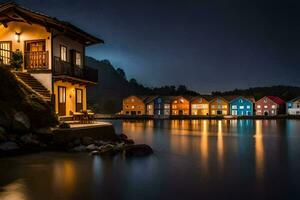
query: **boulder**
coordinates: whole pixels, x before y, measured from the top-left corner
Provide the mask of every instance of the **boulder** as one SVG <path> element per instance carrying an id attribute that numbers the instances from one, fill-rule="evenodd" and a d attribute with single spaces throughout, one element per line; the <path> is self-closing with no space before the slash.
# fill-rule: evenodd
<path id="1" fill-rule="evenodd" d="M 12 124 L 12 127 L 13 131 L 20 133 L 27 133 L 29 130 L 31 126 L 30 121 L 26 114 L 25 114 L 22 112 L 18 112 L 16 113 L 15 113 Z"/>
<path id="2" fill-rule="evenodd" d="M 127 140 L 122 140 L 126 143 L 124 144 L 128 144 L 133 145 L 134 143 L 135 142 L 131 139 L 125 139 Z"/>
<path id="3" fill-rule="evenodd" d="M 5 135 L 6 135 L 5 129 L 1 127 L 0 128 L 0 143 L 5 142 L 7 139 Z"/>
<path id="4" fill-rule="evenodd" d="M 0 146 L 0 151 L 7 151 L 18 150 L 19 148 L 19 146 L 14 142 L 3 142 L 5 143 L 1 143 Z"/>
<path id="5" fill-rule="evenodd" d="M 42 128 L 34 130 L 34 133 L 39 134 L 52 134 L 52 131 L 50 127 L 46 128 Z"/>
<path id="6" fill-rule="evenodd" d="M 108 145 L 104 145 L 100 147 L 99 148 L 99 154 L 102 156 L 111 156 L 115 155 L 116 151 L 115 153 L 114 146 L 110 144 L 106 144 Z"/>
<path id="7" fill-rule="evenodd" d="M 151 147 L 145 144 L 139 144 L 137 145 L 131 145 L 125 146 L 125 155 L 130 157 L 131 156 L 147 156 L 153 154 L 153 151 Z"/>
<path id="8" fill-rule="evenodd" d="M 95 142 L 93 138 L 89 137 L 83 137 L 82 140 L 82 144 L 86 146 L 91 145 L 89 144 L 94 144 Z"/>
<path id="9" fill-rule="evenodd" d="M 79 146 L 81 144 L 81 140 L 80 139 L 76 139 L 72 142 L 74 145 L 75 146 Z"/>
<path id="10" fill-rule="evenodd" d="M 86 145 L 86 150 L 89 151 L 93 151 L 98 150 L 98 148 L 95 144 L 91 144 L 87 146 Z"/>
<path id="11" fill-rule="evenodd" d="M 31 134 L 27 134 L 22 136 L 21 135 L 20 140 L 21 142 L 26 145 L 38 145 L 40 144 L 38 140 Z"/>
<path id="12" fill-rule="evenodd" d="M 124 150 L 125 146 L 125 144 L 123 143 L 117 143 L 114 147 L 114 151 L 117 152 L 122 152 Z"/>
<path id="13" fill-rule="evenodd" d="M 119 135 L 119 138 L 122 140 L 127 140 L 128 139 L 127 135 L 126 135 L 122 133 L 122 134 Z"/>
<path id="14" fill-rule="evenodd" d="M 72 152 L 85 152 L 86 151 L 86 147 L 84 145 L 81 145 L 77 146 L 71 149 Z"/>

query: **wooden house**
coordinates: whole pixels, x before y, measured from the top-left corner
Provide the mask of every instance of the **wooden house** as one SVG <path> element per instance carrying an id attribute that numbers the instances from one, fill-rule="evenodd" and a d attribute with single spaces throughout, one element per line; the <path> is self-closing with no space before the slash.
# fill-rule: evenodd
<path id="1" fill-rule="evenodd" d="M 174 97 L 172 97 L 171 104 L 171 115 L 175 116 L 180 115 L 190 115 L 190 97 L 176 96 Z"/>
<path id="2" fill-rule="evenodd" d="M 148 98 L 145 96 L 135 96 L 133 95 L 128 97 L 124 99 L 123 100 L 123 107 L 122 114 L 127 115 L 145 115 L 146 113 L 146 107 L 145 100 Z"/>
<path id="3" fill-rule="evenodd" d="M 255 105 L 256 115 L 265 116 L 274 116 L 280 114 L 284 114 L 285 112 L 285 103 L 281 98 L 274 96 L 266 96 L 260 99 L 261 100 L 256 101 Z"/>
<path id="4" fill-rule="evenodd" d="M 207 96 L 198 96 L 191 99 L 191 115 L 196 116 L 210 115 L 209 114 L 209 102 L 210 98 Z"/>
<path id="5" fill-rule="evenodd" d="M 154 109 L 154 118 L 168 118 L 170 116 L 171 110 L 171 98 L 166 96 L 157 96 L 157 97 L 153 99 Z"/>
<path id="6" fill-rule="evenodd" d="M 16 66 L 11 66 L 13 55 L 22 55 L 23 63 L 18 72 L 14 72 L 18 80 L 30 88 L 40 97 L 54 105 L 56 113 L 61 116 L 69 116 L 76 112 L 87 109 L 87 92 L 86 88 L 95 84 L 98 82 L 98 71 L 85 65 L 85 47 L 104 42 L 96 37 L 95 37 L 75 26 L 71 24 L 43 14 L 30 10 L 12 2 L 9 2 L 0 4 L 0 64 L 13 68 Z"/>
<path id="7" fill-rule="evenodd" d="M 292 115 L 300 115 L 300 97 L 296 97 L 298 98 L 295 98 L 287 102 L 287 114 Z"/>
<path id="8" fill-rule="evenodd" d="M 226 98 L 219 96 L 218 97 L 214 97 L 209 103 L 209 107 L 210 115 L 229 115 L 229 100 L 226 99 Z"/>
<path id="9" fill-rule="evenodd" d="M 254 97 L 245 97 L 239 96 L 230 101 L 230 114 L 234 116 L 252 116 L 253 114 L 254 106 L 253 106 L 255 102 Z"/>

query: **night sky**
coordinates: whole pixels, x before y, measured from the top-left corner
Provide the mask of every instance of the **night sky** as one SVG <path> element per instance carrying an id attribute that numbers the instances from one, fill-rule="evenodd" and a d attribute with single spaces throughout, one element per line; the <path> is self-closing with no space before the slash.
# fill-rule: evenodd
<path id="1" fill-rule="evenodd" d="M 79 0 L 75 1 L 65 0 L 44 1 L 30 0 L 20 0 L 16 2 L 24 6 L 70 22 L 105 41 L 105 45 L 95 45 L 87 49 L 87 54 L 97 59 L 109 59 L 115 67 L 120 67 L 125 70 L 129 78 L 135 78 L 140 82 L 149 86 L 158 86 L 168 84 L 185 84 L 191 89 L 204 93 L 216 90 L 228 90 L 236 88 L 244 88 L 256 86 L 278 85 L 279 84 L 300 86 L 300 11 L 300 5 L 297 1 L 229 0 L 164 0 L 135 1 L 125 0 Z"/>

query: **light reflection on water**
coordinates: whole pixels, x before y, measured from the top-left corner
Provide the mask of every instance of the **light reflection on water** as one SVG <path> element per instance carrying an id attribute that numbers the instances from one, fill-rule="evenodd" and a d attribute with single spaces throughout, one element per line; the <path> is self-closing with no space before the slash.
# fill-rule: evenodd
<path id="1" fill-rule="evenodd" d="M 297 196 L 300 178 L 300 164 L 299 160 L 300 150 L 300 121 L 292 120 L 172 120 L 157 121 L 148 120 L 144 121 L 113 121 L 117 130 L 122 131 L 138 143 L 145 143 L 151 145 L 155 151 L 154 155 L 146 158 L 132 159 L 126 159 L 122 156 L 117 156 L 111 159 L 90 156 L 86 154 L 46 153 L 0 159 L 0 171 L 9 171 L 9 173 L 0 173 L 0 200 L 57 199 L 166 199 L 198 198 L 209 199 L 220 197 L 229 196 L 234 199 L 263 199 L 273 197 L 279 197 L 283 199 Z"/>

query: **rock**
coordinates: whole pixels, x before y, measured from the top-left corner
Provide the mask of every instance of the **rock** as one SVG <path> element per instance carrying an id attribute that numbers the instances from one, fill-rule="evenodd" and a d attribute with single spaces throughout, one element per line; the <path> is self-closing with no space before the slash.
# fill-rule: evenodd
<path id="1" fill-rule="evenodd" d="M 101 153 L 99 151 L 95 150 L 90 153 L 92 155 L 99 155 Z"/>
<path id="2" fill-rule="evenodd" d="M 93 138 L 89 137 L 83 137 L 82 140 L 82 144 L 86 146 L 91 145 L 89 144 L 94 144 L 95 142 Z"/>
<path id="3" fill-rule="evenodd" d="M 0 126 L 6 128 L 4 129 L 8 129 L 10 126 L 10 120 L 9 116 L 5 113 L 6 112 L 0 111 Z"/>
<path id="4" fill-rule="evenodd" d="M 122 134 L 119 135 L 119 138 L 122 140 L 127 140 L 128 139 L 127 135 L 126 135 L 122 133 Z"/>
<path id="5" fill-rule="evenodd" d="M 134 141 L 131 139 L 128 139 L 124 140 L 125 144 L 134 144 Z"/>
<path id="6" fill-rule="evenodd" d="M 73 142 L 74 147 L 75 146 L 79 146 L 81 143 L 80 139 L 75 139 Z"/>
<path id="7" fill-rule="evenodd" d="M 1 127 L 0 128 L 0 143 L 5 142 L 7 139 L 5 135 L 6 135 L 5 129 Z"/>
<path id="8" fill-rule="evenodd" d="M 81 145 L 77 146 L 71 149 L 72 152 L 85 152 L 86 151 L 86 147 L 84 145 Z"/>
<path id="9" fill-rule="evenodd" d="M 6 143 L 1 143 L 0 146 L 0 152 L 1 150 L 4 151 L 10 151 L 19 149 L 19 146 L 14 142 L 4 142 Z"/>
<path id="10" fill-rule="evenodd" d="M 145 144 L 139 144 L 137 145 L 131 145 L 125 146 L 125 155 L 130 157 L 131 156 L 147 156 L 153 154 L 153 151 L 151 147 Z"/>
<path id="11" fill-rule="evenodd" d="M 106 144 L 108 145 L 104 145 L 100 147 L 99 148 L 99 152 L 101 156 L 111 156 L 115 154 L 116 153 L 114 149 L 114 146 L 110 144 Z"/>
<path id="12" fill-rule="evenodd" d="M 64 122 L 60 124 L 59 127 L 60 128 L 65 129 L 69 129 L 70 127 L 71 126 L 67 123 Z"/>
<path id="13" fill-rule="evenodd" d="M 50 127 L 46 128 L 42 128 L 35 130 L 34 129 L 34 133 L 41 134 L 52 134 L 52 131 Z"/>
<path id="14" fill-rule="evenodd" d="M 24 136 L 20 137 L 20 140 L 23 144 L 28 145 L 39 145 L 39 141 L 31 134 L 25 134 L 27 135 L 22 135 Z"/>
<path id="15" fill-rule="evenodd" d="M 86 150 L 89 151 L 94 151 L 98 149 L 98 148 L 95 144 L 91 144 L 87 146 L 86 145 Z"/>
<path id="16" fill-rule="evenodd" d="M 31 126 L 30 121 L 26 114 L 25 114 L 22 112 L 16 112 L 14 116 L 12 125 L 12 129 L 16 132 L 21 133 L 27 133 L 29 130 Z"/>
<path id="17" fill-rule="evenodd" d="M 117 143 L 114 147 L 114 151 L 116 152 L 120 152 L 124 150 L 125 146 L 124 143 Z"/>

